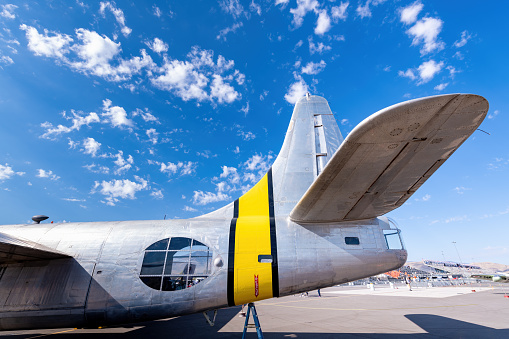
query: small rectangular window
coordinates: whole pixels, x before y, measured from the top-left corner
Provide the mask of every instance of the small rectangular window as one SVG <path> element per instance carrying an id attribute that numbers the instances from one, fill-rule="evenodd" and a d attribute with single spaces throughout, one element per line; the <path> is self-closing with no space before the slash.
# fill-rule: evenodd
<path id="1" fill-rule="evenodd" d="M 359 238 L 357 237 L 345 237 L 345 244 L 350 245 L 359 245 L 360 243 Z"/>
<path id="2" fill-rule="evenodd" d="M 272 263 L 273 261 L 272 255 L 259 255 L 258 258 L 258 262 L 261 263 Z"/>

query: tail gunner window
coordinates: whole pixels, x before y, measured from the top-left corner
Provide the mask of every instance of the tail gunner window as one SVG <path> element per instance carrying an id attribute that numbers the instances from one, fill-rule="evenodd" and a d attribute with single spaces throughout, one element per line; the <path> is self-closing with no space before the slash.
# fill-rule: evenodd
<path id="1" fill-rule="evenodd" d="M 193 286 L 209 276 L 211 272 L 212 251 L 205 244 L 193 239 L 181 237 L 175 237 L 161 240 L 151 245 L 146 249 L 140 273 L 140 279 L 148 286 L 156 290 L 169 291 L 181 290 Z"/>

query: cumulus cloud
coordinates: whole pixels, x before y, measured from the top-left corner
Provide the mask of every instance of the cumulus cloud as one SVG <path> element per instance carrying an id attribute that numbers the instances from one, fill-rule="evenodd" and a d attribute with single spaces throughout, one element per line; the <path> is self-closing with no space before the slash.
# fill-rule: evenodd
<path id="1" fill-rule="evenodd" d="M 405 71 L 399 71 L 398 75 L 402 77 L 406 77 L 412 80 L 418 80 L 417 84 L 420 85 L 428 82 L 433 79 L 435 75 L 439 73 L 442 69 L 444 65 L 443 61 L 438 63 L 432 59 L 428 61 L 424 62 L 416 69 L 408 69 Z M 444 88 L 448 85 L 445 83 Z"/>
<path id="2" fill-rule="evenodd" d="M 155 190 L 151 192 L 150 195 L 156 199 L 163 199 L 164 197 L 164 193 L 163 195 L 162 190 Z"/>
<path id="3" fill-rule="evenodd" d="M 430 61 L 425 62 L 418 67 L 418 71 L 419 73 L 420 79 L 419 83 L 422 84 L 430 81 L 436 74 L 440 72 L 443 67 L 444 63 L 443 62 L 437 63 L 433 60 L 428 60 Z"/>
<path id="4" fill-rule="evenodd" d="M 21 176 L 25 174 L 25 172 L 15 172 L 10 165 L 6 163 L 5 165 L 0 164 L 0 181 L 4 181 L 5 180 L 10 179 L 15 175 Z"/>
<path id="5" fill-rule="evenodd" d="M 197 205 L 204 205 L 217 202 L 230 200 L 231 198 L 230 196 L 222 192 L 215 192 L 217 193 L 209 192 L 204 192 L 200 190 L 201 191 L 194 191 L 193 198 L 193 203 Z"/>
<path id="6" fill-rule="evenodd" d="M 312 62 L 307 63 L 305 67 L 302 67 L 301 72 L 305 74 L 314 75 L 320 73 L 326 67 L 326 63 L 322 60 L 321 59 L 320 63 L 316 63 Z"/>
<path id="7" fill-rule="evenodd" d="M 370 1 L 367 1 L 363 6 L 360 2 L 356 9 L 357 15 L 361 17 L 361 18 L 370 17 L 372 16 L 371 11 L 369 5 L 370 5 Z"/>
<path id="8" fill-rule="evenodd" d="M 113 206 L 121 200 L 118 199 L 136 199 L 135 194 L 140 191 L 148 189 L 148 182 L 144 179 L 135 175 L 135 182 L 127 179 L 119 180 L 103 181 L 101 182 L 95 181 L 94 185 L 91 191 L 92 195 L 98 192 L 105 196 L 105 203 L 110 206 Z"/>
<path id="9" fill-rule="evenodd" d="M 157 38 L 154 38 L 154 40 L 145 42 L 146 45 L 153 51 L 159 54 L 168 51 L 169 47 L 168 44 L 164 43 L 161 39 Z"/>
<path id="10" fill-rule="evenodd" d="M 37 171 L 36 177 L 43 178 L 48 178 L 55 181 L 61 178 L 58 176 L 51 171 L 46 171 L 42 169 L 38 169 Z"/>
<path id="11" fill-rule="evenodd" d="M 422 44 L 421 50 L 421 54 L 424 55 L 436 51 L 442 50 L 445 46 L 445 44 L 437 38 L 442 29 L 443 21 L 437 18 L 426 17 L 416 22 L 412 27 L 407 30 L 407 34 L 413 37 L 412 45 L 417 45 Z"/>
<path id="12" fill-rule="evenodd" d="M 106 98 L 103 102 L 103 111 L 101 116 L 105 118 L 105 122 L 109 122 L 113 127 L 133 127 L 134 125 L 133 121 L 127 118 L 127 114 L 124 108 L 117 106 L 112 106 L 112 101 Z"/>
<path id="13" fill-rule="evenodd" d="M 226 36 L 230 33 L 235 33 L 239 28 L 243 27 L 243 22 L 237 22 L 239 23 L 234 23 L 232 26 L 224 28 L 225 29 L 220 30 L 219 34 L 215 38 L 219 40 L 222 39 L 226 41 Z"/>
<path id="14" fill-rule="evenodd" d="M 14 63 L 13 59 L 8 56 L 6 56 L 0 55 L 0 64 L 8 65 L 12 65 Z"/>
<path id="15" fill-rule="evenodd" d="M 319 12 L 319 14 L 314 32 L 318 35 L 322 35 L 328 31 L 330 30 L 331 26 L 330 18 L 328 15 L 326 10 L 323 10 Z"/>
<path id="16" fill-rule="evenodd" d="M 194 174 L 198 163 L 189 161 L 187 162 L 180 162 L 174 163 L 170 162 L 164 163 L 160 163 L 160 172 L 168 174 L 170 176 L 177 173 L 181 176 Z"/>
<path id="17" fill-rule="evenodd" d="M 1 10 L 0 15 L 1 16 L 8 19 L 15 19 L 16 15 L 14 13 L 15 9 L 19 7 L 18 6 L 11 4 L 1 5 L 2 12 Z"/>
<path id="18" fill-rule="evenodd" d="M 100 5 L 100 9 L 99 11 L 102 16 L 105 17 L 105 10 L 107 9 L 111 11 L 111 12 L 114 16 L 118 24 L 120 25 L 122 34 L 126 37 L 129 36 L 132 31 L 133 30 L 126 26 L 125 21 L 125 17 L 123 11 L 120 9 L 115 7 L 115 3 L 113 2 L 101 2 Z"/>
<path id="19" fill-rule="evenodd" d="M 108 174 L 109 174 L 110 169 L 108 167 L 95 164 L 94 162 L 93 164 L 82 166 L 88 170 L 93 173 Z"/>
<path id="20" fill-rule="evenodd" d="M 315 44 L 312 39 L 311 36 L 309 39 L 308 37 L 309 49 L 311 55 L 312 55 L 316 53 L 321 54 L 326 51 L 328 51 L 332 49 L 331 46 L 326 45 L 321 42 L 319 42 Z"/>
<path id="21" fill-rule="evenodd" d="M 65 110 L 62 114 L 67 119 L 72 121 L 72 126 L 67 126 L 59 125 L 55 128 L 51 123 L 47 122 L 42 123 L 41 126 L 46 129 L 45 133 L 40 138 L 51 139 L 61 134 L 65 133 L 69 133 L 73 131 L 78 130 L 84 125 L 88 126 L 93 123 L 99 123 L 100 119 L 96 112 L 91 112 L 84 116 L 83 112 L 76 112 L 75 110 L 71 110 L 71 117 L 67 117 Z"/>
<path id="22" fill-rule="evenodd" d="M 45 29 L 43 34 L 39 34 L 36 28 L 21 24 L 20 29 L 25 31 L 28 42 L 28 47 L 35 55 L 48 57 L 63 58 L 65 54 L 69 52 L 69 45 L 73 40 L 70 36 L 49 31 Z"/>
<path id="23" fill-rule="evenodd" d="M 114 174 L 119 175 L 120 175 L 126 172 L 131 168 L 134 163 L 134 158 L 130 155 L 129 155 L 126 160 L 123 156 L 123 151 L 119 150 L 119 152 L 115 155 L 113 156 L 117 159 L 113 162 L 117 167 L 114 172 Z"/>
<path id="24" fill-rule="evenodd" d="M 315 0 L 297 0 L 297 7 L 295 8 L 290 9 L 290 13 L 293 14 L 293 21 L 292 21 L 295 27 L 300 27 L 303 23 L 303 19 L 306 14 L 311 11 L 315 11 L 319 6 L 319 3 Z"/>
<path id="25" fill-rule="evenodd" d="M 144 110 L 137 108 L 136 110 L 132 112 L 132 117 L 142 116 L 140 117 L 146 122 L 153 122 L 157 124 L 160 124 L 160 122 L 158 118 L 154 116 L 151 112 L 149 112 L 148 108 L 145 108 Z"/>
<path id="26" fill-rule="evenodd" d="M 97 142 L 94 138 L 89 138 L 91 137 L 84 139 L 82 144 L 84 148 L 83 151 L 84 154 L 89 154 L 93 157 L 95 157 L 99 149 L 100 149 L 101 143 Z"/>
<path id="27" fill-rule="evenodd" d="M 173 92 L 185 101 L 193 99 L 200 101 L 208 101 L 220 103 L 230 103 L 240 98 L 241 96 L 228 81 L 236 80 L 240 85 L 243 81 L 244 75 L 236 70 L 233 74 L 226 76 L 220 75 L 223 73 L 232 69 L 234 62 L 226 59 L 220 55 L 215 63 L 213 59 L 213 52 L 209 50 L 202 50 L 195 46 L 188 55 L 189 61 L 171 60 L 165 59 L 165 63 L 160 70 L 162 74 L 151 79 L 152 83 L 157 87 L 161 89 Z M 208 87 L 210 82 L 210 90 Z"/>
<path id="28" fill-rule="evenodd" d="M 408 25 L 414 23 L 417 19 L 418 14 L 420 13 L 423 8 L 423 4 L 418 1 L 410 5 L 401 9 L 400 14 L 400 21 Z"/>
<path id="29" fill-rule="evenodd" d="M 161 66 L 157 66 L 145 49 L 140 49 L 140 56 L 135 56 L 128 59 L 122 58 L 121 44 L 114 41 L 108 37 L 83 28 L 75 29 L 76 39 L 65 34 L 53 33 L 46 30 L 41 34 L 33 27 L 21 24 L 20 28 L 25 31 L 28 41 L 28 48 L 36 55 L 54 58 L 57 63 L 65 65 L 78 72 L 88 75 L 94 75 L 113 82 L 126 82 L 145 72 L 150 83 L 159 89 L 171 92 L 185 101 L 191 100 L 208 101 L 215 103 L 227 104 L 240 99 L 241 95 L 233 86 L 234 81 L 239 85 L 244 85 L 245 75 L 233 68 L 235 62 L 219 55 L 215 63 L 213 59 L 213 50 L 204 50 L 194 46 L 187 56 L 187 60 L 170 59 L 166 55 Z M 157 38 L 147 44 L 156 52 L 163 52 L 167 50 L 167 45 Z M 136 82 L 120 85 L 133 91 L 142 83 L 144 79 L 135 78 Z M 110 120 L 118 126 L 131 124 L 125 119 L 121 121 Z M 114 7 L 114 3 L 105 1 L 104 9 Z"/>
<path id="30" fill-rule="evenodd" d="M 152 10 L 153 8 L 153 13 L 156 17 L 160 18 L 158 17 L 161 17 L 162 13 L 160 9 L 161 8 L 159 8 L 155 5 L 153 5 Z"/>
<path id="31" fill-rule="evenodd" d="M 334 21 L 336 21 L 339 19 L 343 20 L 343 21 L 347 19 L 347 15 L 346 11 L 348 6 L 349 6 L 349 2 L 341 2 L 339 6 L 333 6 L 331 9 L 331 14 Z"/>
<path id="32" fill-rule="evenodd" d="M 308 86 L 302 78 L 298 78 L 297 81 L 290 85 L 290 86 L 287 93 L 286 93 L 284 97 L 287 102 L 291 104 L 296 104 L 296 102 L 300 99 L 305 96 L 305 95 L 308 91 Z"/>
<path id="33" fill-rule="evenodd" d="M 150 69 L 156 66 L 145 50 L 141 50 L 141 57 L 137 56 L 127 60 L 120 57 L 121 48 L 120 43 L 116 43 L 109 38 L 96 32 L 81 28 L 75 30 L 77 42 L 73 44 L 74 39 L 65 34 L 55 33 L 51 33 L 45 29 L 43 35 L 39 33 L 36 28 L 21 24 L 20 29 L 25 30 L 28 41 L 28 47 L 35 55 L 55 58 L 60 63 L 62 63 L 81 73 L 95 75 L 110 81 L 124 81 L 129 79 L 135 74 L 139 74 L 144 67 Z"/>
<path id="34" fill-rule="evenodd" d="M 450 83 L 442 83 L 434 87 L 435 90 L 440 91 L 444 90 L 448 85 Z"/>
<path id="35" fill-rule="evenodd" d="M 149 139 L 154 145 L 157 144 L 158 140 L 158 137 L 159 133 L 153 128 L 146 130 L 146 133 Z"/>

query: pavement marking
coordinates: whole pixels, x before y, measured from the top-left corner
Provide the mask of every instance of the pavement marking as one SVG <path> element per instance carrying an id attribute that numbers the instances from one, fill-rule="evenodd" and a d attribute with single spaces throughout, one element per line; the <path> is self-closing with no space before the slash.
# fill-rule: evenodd
<path id="1" fill-rule="evenodd" d="M 56 334 L 64 333 L 74 331 L 78 329 L 75 329 L 77 328 L 73 329 L 62 331 L 46 334 L 44 334 L 32 337 L 26 338 L 28 339 L 32 339 L 41 337 L 48 336 Z"/>

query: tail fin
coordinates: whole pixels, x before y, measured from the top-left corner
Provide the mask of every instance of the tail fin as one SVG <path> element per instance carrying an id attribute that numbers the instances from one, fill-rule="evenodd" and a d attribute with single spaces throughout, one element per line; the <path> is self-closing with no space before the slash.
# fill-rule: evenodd
<path id="1" fill-rule="evenodd" d="M 322 171 L 335 152 L 343 141 L 338 125 L 329 107 L 328 103 L 324 98 L 307 94 L 296 103 L 282 148 L 272 167 L 274 199 L 276 214 L 281 215 L 289 214 L 297 203 Z"/>

